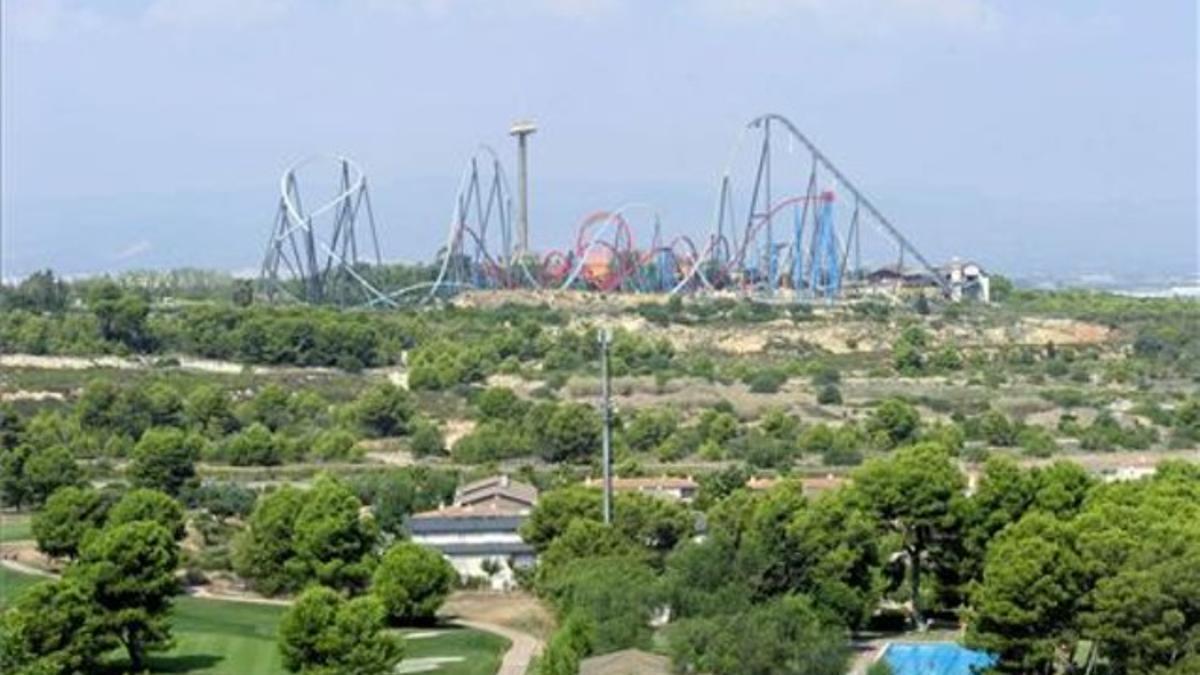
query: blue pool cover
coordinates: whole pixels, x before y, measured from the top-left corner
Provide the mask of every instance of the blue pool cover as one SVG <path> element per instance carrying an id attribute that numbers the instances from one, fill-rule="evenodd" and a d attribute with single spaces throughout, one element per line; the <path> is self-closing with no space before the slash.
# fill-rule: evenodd
<path id="1" fill-rule="evenodd" d="M 891 667 L 896 675 L 970 675 L 984 671 L 995 663 L 995 657 L 984 652 L 974 651 L 952 643 L 891 643 L 886 647 L 883 658 Z"/>

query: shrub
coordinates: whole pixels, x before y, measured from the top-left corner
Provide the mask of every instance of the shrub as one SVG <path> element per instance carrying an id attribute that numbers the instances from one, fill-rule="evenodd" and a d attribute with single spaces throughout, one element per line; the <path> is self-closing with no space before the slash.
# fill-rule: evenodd
<path id="1" fill-rule="evenodd" d="M 832 384 L 827 384 L 818 391 L 817 398 L 817 402 L 822 405 L 839 405 L 843 403 L 843 399 L 838 387 Z"/>
<path id="2" fill-rule="evenodd" d="M 414 429 L 410 439 L 410 449 L 416 457 L 438 456 L 446 454 L 445 442 L 442 432 L 436 423 L 422 418 L 414 425 Z"/>
<path id="3" fill-rule="evenodd" d="M 745 381 L 749 388 L 750 392 L 758 394 L 766 394 L 777 393 L 783 385 L 788 380 L 787 374 L 779 370 L 771 369 L 759 371 L 749 376 Z"/>
<path id="4" fill-rule="evenodd" d="M 267 466 L 280 464 L 282 456 L 281 439 L 277 438 L 267 427 L 260 423 L 255 423 L 228 439 L 223 448 L 222 453 L 227 461 L 236 466 Z"/>
<path id="5" fill-rule="evenodd" d="M 356 460 L 361 458 L 362 451 L 357 447 L 357 440 L 353 433 L 345 430 L 334 428 L 320 431 L 313 440 L 312 447 L 312 453 L 318 458 L 325 461 L 346 460 Z"/>
<path id="6" fill-rule="evenodd" d="M 374 438 L 403 435 L 409 432 L 409 424 L 415 410 L 415 405 L 409 392 L 391 383 L 381 383 L 365 391 L 352 405 L 352 415 L 365 434 Z"/>

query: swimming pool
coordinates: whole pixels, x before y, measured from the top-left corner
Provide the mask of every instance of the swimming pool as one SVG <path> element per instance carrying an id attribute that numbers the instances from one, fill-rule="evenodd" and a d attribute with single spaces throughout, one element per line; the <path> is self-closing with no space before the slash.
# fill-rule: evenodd
<path id="1" fill-rule="evenodd" d="M 983 671 L 995 663 L 995 657 L 984 652 L 974 651 L 953 643 L 891 643 L 886 647 L 882 657 L 892 668 L 896 675 L 968 675 Z"/>

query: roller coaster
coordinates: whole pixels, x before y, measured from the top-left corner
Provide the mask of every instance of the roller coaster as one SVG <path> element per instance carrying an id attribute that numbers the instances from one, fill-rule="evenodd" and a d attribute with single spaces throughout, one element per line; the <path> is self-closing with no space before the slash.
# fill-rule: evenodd
<path id="1" fill-rule="evenodd" d="M 384 291 L 368 263 L 359 259 L 358 220 L 365 220 L 376 265 L 380 264 L 378 240 L 364 174 L 347 158 L 335 158 L 336 196 L 310 211 L 302 209 L 298 171 L 312 162 L 290 166 L 282 178 L 280 204 L 263 266 L 262 280 L 269 296 L 305 302 L 388 306 L 433 301 L 466 290 L 528 289 L 614 293 L 697 294 L 729 292 L 767 301 L 832 302 L 854 295 L 866 286 L 870 273 L 884 268 L 901 274 L 908 260 L 931 285 L 948 295 L 951 290 L 943 277 L 887 217 L 786 117 L 772 113 L 752 119 L 742 130 L 719 179 L 709 231 L 698 243 L 686 234 L 666 235 L 659 212 L 652 205 L 637 203 L 591 212 L 579 221 L 574 239 L 567 247 L 540 252 L 521 250 L 514 244 L 512 195 L 502 160 L 489 146 L 480 146 L 468 159 L 455 194 L 446 239 L 435 258 L 430 279 Z M 317 221 L 324 220 L 328 238 L 320 236 Z"/>

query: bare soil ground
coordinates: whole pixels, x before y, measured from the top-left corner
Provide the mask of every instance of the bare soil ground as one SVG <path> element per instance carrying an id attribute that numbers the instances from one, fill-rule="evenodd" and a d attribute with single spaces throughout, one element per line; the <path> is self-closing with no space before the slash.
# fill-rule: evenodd
<path id="1" fill-rule="evenodd" d="M 460 591 L 453 594 L 441 609 L 440 615 L 452 618 L 493 624 L 528 634 L 541 641 L 548 639 L 555 627 L 554 621 L 548 609 L 533 596 L 523 592 Z"/>

